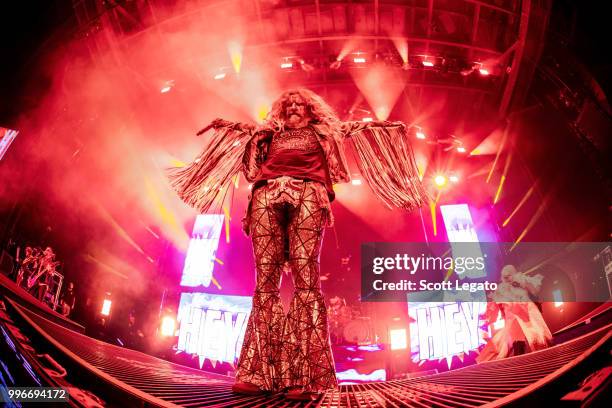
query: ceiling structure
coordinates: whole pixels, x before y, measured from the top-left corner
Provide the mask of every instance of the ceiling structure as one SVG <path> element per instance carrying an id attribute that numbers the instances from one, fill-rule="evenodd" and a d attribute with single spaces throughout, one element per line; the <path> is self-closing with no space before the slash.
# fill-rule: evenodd
<path id="1" fill-rule="evenodd" d="M 309 86 L 326 94 L 327 87 L 351 82 L 350 71 L 375 62 L 395 67 L 405 86 L 403 90 L 413 112 L 428 103 L 427 92 L 453 100 L 450 105 L 462 110 L 474 107 L 474 116 L 482 115 L 483 111 L 503 117 L 523 102 L 542 48 L 551 2 L 547 0 L 488 0 L 413 0 L 407 1 L 377 0 L 371 1 L 277 0 L 199 1 L 123 0 L 74 0 L 73 4 L 79 25 L 79 36 L 87 39 L 93 57 L 97 58 L 110 49 L 115 63 L 129 64 L 131 55 L 137 47 L 144 32 L 159 36 L 160 49 L 168 45 L 165 37 L 183 27 L 199 25 L 204 32 L 209 26 L 209 21 L 223 9 L 242 16 L 242 30 L 244 60 L 248 60 L 249 53 L 260 53 L 269 50 L 268 64 L 283 64 L 293 83 Z M 140 72 L 145 76 L 158 76 L 165 70 L 172 71 L 172 64 L 181 65 L 185 61 L 168 61 L 165 67 L 158 64 L 148 72 Z M 210 58 L 210 49 L 193 58 Z"/>

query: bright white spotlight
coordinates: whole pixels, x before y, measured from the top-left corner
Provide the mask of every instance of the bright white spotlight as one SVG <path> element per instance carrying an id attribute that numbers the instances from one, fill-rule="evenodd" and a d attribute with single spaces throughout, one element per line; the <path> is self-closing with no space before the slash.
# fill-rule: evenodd
<path id="1" fill-rule="evenodd" d="M 479 71 L 480 74 L 484 76 L 488 76 L 490 73 L 487 69 L 483 68 L 480 68 Z"/>
<path id="2" fill-rule="evenodd" d="M 364 57 L 354 57 L 353 60 L 354 63 L 364 63 L 366 62 L 366 58 Z"/>
<path id="3" fill-rule="evenodd" d="M 423 66 L 428 67 L 433 67 L 434 65 L 435 64 L 431 61 L 427 60 L 423 60 L 422 63 Z"/>
<path id="4" fill-rule="evenodd" d="M 217 74 L 214 77 L 215 80 L 220 80 L 225 78 L 226 77 L 226 73 L 224 72 L 222 72 Z"/>
<path id="5" fill-rule="evenodd" d="M 389 332 L 390 346 L 391 350 L 401 350 L 407 348 L 407 338 L 406 329 L 391 329 Z"/>
<path id="6" fill-rule="evenodd" d="M 416 138 L 419 139 L 426 139 L 426 135 L 421 131 L 417 131 L 416 134 Z"/>
<path id="7" fill-rule="evenodd" d="M 459 177 L 457 175 L 453 175 L 449 176 L 449 182 L 455 183 L 459 182 Z"/>
<path id="8" fill-rule="evenodd" d="M 365 117 L 361 120 L 364 122 L 372 122 L 373 120 L 373 118 L 371 117 Z"/>
<path id="9" fill-rule="evenodd" d="M 104 299 L 101 311 L 101 314 L 105 316 L 109 316 L 110 314 L 110 313 L 112 302 L 110 299 Z"/>
<path id="10" fill-rule="evenodd" d="M 362 185 L 362 180 L 360 179 L 352 179 L 351 182 L 351 184 L 356 186 L 358 185 Z"/>
<path id="11" fill-rule="evenodd" d="M 438 175 L 434 177 L 434 182 L 437 187 L 441 187 L 445 186 L 447 182 L 447 178 L 443 175 Z"/>
<path id="12" fill-rule="evenodd" d="M 289 69 L 293 67 L 293 63 L 291 62 L 284 62 L 280 64 L 280 68 L 283 69 Z"/>
<path id="13" fill-rule="evenodd" d="M 461 153 L 465 153 L 466 151 L 465 147 L 461 146 L 457 147 L 457 152 Z"/>
<path id="14" fill-rule="evenodd" d="M 173 336 L 175 332 L 176 322 L 174 318 L 170 316 L 166 316 L 162 319 L 161 328 L 161 335 L 164 337 L 168 337 Z"/>

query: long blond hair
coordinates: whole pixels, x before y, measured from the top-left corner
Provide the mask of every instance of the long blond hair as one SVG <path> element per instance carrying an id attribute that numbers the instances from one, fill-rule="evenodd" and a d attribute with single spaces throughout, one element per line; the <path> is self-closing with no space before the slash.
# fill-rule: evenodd
<path id="1" fill-rule="evenodd" d="M 341 136 L 343 124 L 334 111 L 321 97 L 312 91 L 305 88 L 295 88 L 283 92 L 273 104 L 264 122 L 264 126 L 277 132 L 285 128 L 285 119 L 284 105 L 289 99 L 291 95 L 298 94 L 304 101 L 313 119 L 311 123 L 317 128 L 325 134 L 337 137 Z"/>

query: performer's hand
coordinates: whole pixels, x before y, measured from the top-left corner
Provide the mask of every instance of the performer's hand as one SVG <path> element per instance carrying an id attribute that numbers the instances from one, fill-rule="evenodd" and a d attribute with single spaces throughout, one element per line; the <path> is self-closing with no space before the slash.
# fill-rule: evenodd
<path id="1" fill-rule="evenodd" d="M 263 131 L 257 131 L 253 136 L 250 142 L 256 145 L 261 142 L 269 138 L 270 136 L 269 132 Z"/>
<path id="2" fill-rule="evenodd" d="M 401 121 L 387 121 L 384 123 L 388 126 L 391 126 L 406 127 L 405 123 Z"/>
<path id="3" fill-rule="evenodd" d="M 196 135 L 199 136 L 203 134 L 212 128 L 217 129 L 221 127 L 225 127 L 231 125 L 232 123 L 223 119 L 219 118 L 218 118 L 214 120 L 208 125 L 197 133 Z"/>

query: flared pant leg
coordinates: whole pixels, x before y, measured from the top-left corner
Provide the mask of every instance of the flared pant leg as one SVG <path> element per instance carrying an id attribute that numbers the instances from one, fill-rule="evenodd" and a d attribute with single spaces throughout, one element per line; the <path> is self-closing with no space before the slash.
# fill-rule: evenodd
<path id="1" fill-rule="evenodd" d="M 280 363 L 280 354 L 283 343 L 284 314 L 279 292 L 282 269 L 284 261 L 284 243 L 285 229 L 279 214 L 268 201 L 264 188 L 254 192 L 251 204 L 250 228 L 252 239 L 257 274 L 255 291 L 252 302 L 252 307 L 238 364 L 236 376 L 236 381 L 252 383 L 264 390 L 277 391 L 282 388 L 284 375 Z"/>
<path id="2" fill-rule="evenodd" d="M 327 313 L 321 289 L 319 258 L 325 221 L 326 213 L 320 201 L 320 196 L 312 185 L 306 185 L 296 207 L 292 208 L 287 229 L 289 244 L 289 260 L 292 270 L 295 290 L 285 324 L 284 342 L 282 355 L 283 365 L 287 365 L 287 377 L 285 383 L 287 387 L 298 387 L 308 392 L 319 392 L 335 387 L 337 383 L 329 335 Z"/>

